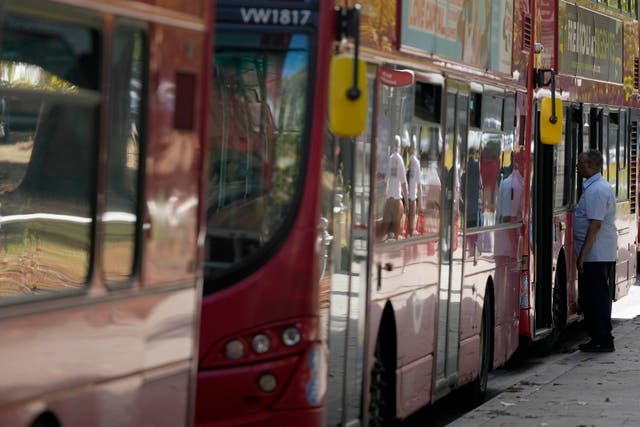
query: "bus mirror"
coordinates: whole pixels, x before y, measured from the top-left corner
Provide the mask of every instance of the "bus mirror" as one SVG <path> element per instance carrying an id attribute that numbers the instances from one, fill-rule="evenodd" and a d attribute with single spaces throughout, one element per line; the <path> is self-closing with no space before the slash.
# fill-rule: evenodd
<path id="1" fill-rule="evenodd" d="M 540 115 L 540 121 L 539 130 L 541 143 L 545 145 L 556 145 L 560 143 L 562 138 L 562 103 L 560 98 L 544 98 L 541 100 Z"/>
<path id="2" fill-rule="evenodd" d="M 332 56 L 330 69 L 329 84 L 329 124 L 331 132 L 336 136 L 345 137 L 354 137 L 362 134 L 365 128 L 367 112 L 367 97 L 366 64 L 361 60 L 354 60 L 353 56 L 345 55 Z M 357 62 L 357 86 L 353 86 L 354 67 Z M 354 94 L 354 88 L 360 91 Z"/>

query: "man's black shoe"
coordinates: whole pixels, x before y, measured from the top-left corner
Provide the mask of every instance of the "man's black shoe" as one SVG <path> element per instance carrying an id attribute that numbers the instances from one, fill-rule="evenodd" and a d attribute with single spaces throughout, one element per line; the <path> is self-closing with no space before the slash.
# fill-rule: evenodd
<path id="1" fill-rule="evenodd" d="M 605 344 L 593 342 L 594 341 L 590 341 L 583 344 L 578 345 L 579 350 L 583 352 L 599 353 L 608 352 L 614 352 L 615 350 L 613 343 L 609 343 Z"/>

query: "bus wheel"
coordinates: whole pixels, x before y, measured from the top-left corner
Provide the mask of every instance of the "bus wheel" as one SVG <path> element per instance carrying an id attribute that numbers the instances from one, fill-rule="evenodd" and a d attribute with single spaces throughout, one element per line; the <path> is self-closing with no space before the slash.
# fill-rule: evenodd
<path id="1" fill-rule="evenodd" d="M 369 416 L 370 420 L 369 425 L 372 427 L 385 427 L 395 425 L 395 395 L 394 391 L 395 385 L 394 372 L 385 365 L 382 352 L 382 346 L 379 339 L 376 346 L 372 369 L 371 368 L 370 390 Z"/>
<path id="2" fill-rule="evenodd" d="M 559 279 L 560 268 L 556 272 L 554 279 L 552 299 L 553 300 L 552 311 L 553 334 L 557 337 L 566 325 L 567 315 L 567 308 L 566 285 L 563 280 Z"/>
<path id="3" fill-rule="evenodd" d="M 36 418 L 30 427 L 60 427 L 60 424 L 55 416 L 50 412 L 45 412 Z"/>
<path id="4" fill-rule="evenodd" d="M 468 393 L 469 403 L 475 407 L 484 401 L 486 394 L 492 354 L 493 341 L 492 334 L 492 312 L 491 308 L 492 302 L 491 298 L 487 298 L 483 306 L 482 317 L 480 332 L 480 367 L 478 376 L 468 387 Z"/>

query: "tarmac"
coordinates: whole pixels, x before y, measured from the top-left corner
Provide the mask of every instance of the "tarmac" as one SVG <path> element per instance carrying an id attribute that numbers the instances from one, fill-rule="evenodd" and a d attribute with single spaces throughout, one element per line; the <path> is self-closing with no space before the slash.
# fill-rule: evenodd
<path id="1" fill-rule="evenodd" d="M 640 286 L 632 286 L 630 294 L 614 304 L 614 333 L 616 351 L 612 353 L 586 353 L 576 350 L 548 364 L 505 390 L 485 403 L 449 425 L 454 427 L 489 426 L 550 426 L 595 427 L 640 426 Z M 616 304 L 620 315 L 616 317 Z"/>

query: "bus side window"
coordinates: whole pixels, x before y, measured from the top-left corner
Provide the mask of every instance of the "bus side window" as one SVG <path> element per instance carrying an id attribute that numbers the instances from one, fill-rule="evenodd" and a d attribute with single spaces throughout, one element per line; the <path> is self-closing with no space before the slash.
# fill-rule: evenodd
<path id="1" fill-rule="evenodd" d="M 98 134 L 100 50 L 101 43 L 98 29 L 72 21 L 60 22 L 9 12 L 2 19 L 0 54 L 0 97 L 4 103 L 3 126 L 5 139 L 0 148 L 0 304 L 12 297 L 43 296 L 80 289 L 89 280 L 93 229 L 96 158 Z"/>
<path id="2" fill-rule="evenodd" d="M 107 283 L 124 282 L 135 272 L 137 231 L 139 230 L 139 189 L 141 157 L 144 133 L 143 125 L 145 82 L 144 75 L 146 68 L 147 49 L 146 36 L 143 30 L 132 25 L 116 24 L 114 28 L 114 35 L 111 62 L 111 74 L 108 135 L 107 170 L 105 196 L 103 273 Z"/>

